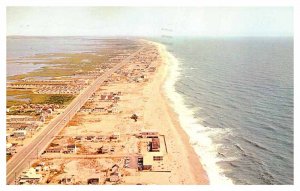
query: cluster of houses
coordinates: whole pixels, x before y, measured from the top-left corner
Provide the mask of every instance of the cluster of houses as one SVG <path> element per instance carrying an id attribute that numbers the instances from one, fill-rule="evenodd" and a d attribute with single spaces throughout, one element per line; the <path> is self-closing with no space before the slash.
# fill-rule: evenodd
<path id="1" fill-rule="evenodd" d="M 115 113 L 119 113 L 120 112 L 119 109 L 117 102 L 120 100 L 120 96 L 123 94 L 119 91 L 120 92 L 103 92 L 99 95 L 96 96 L 100 96 L 99 97 L 98 101 L 102 102 L 103 103 L 94 104 L 95 96 L 95 94 L 81 107 L 80 112 L 86 112 L 90 113 L 95 112 L 105 114 Z M 106 104 L 106 102 L 111 102 L 110 104 Z"/>
<path id="2" fill-rule="evenodd" d="M 147 72 L 154 72 L 156 71 L 156 67 L 153 62 L 157 57 L 158 56 L 158 52 L 154 49 L 148 49 L 148 50 L 141 52 L 134 58 L 128 63 L 130 63 L 126 68 L 121 74 L 123 76 L 127 79 L 128 82 L 143 82 L 148 80 L 147 76 Z"/>
<path id="3" fill-rule="evenodd" d="M 7 123 L 7 130 L 9 131 L 13 131 L 13 133 L 9 136 L 12 136 L 16 138 L 21 138 L 26 136 L 26 132 L 30 131 L 30 132 L 38 130 L 41 124 L 39 121 L 34 121 L 30 122 L 14 122 L 10 123 L 12 122 Z"/>
<path id="4" fill-rule="evenodd" d="M 46 120 L 46 118 L 53 114 L 54 111 L 59 108 L 59 105 L 55 104 L 25 104 L 17 106 L 12 106 L 15 108 L 12 108 L 20 113 L 34 113 L 34 115 L 29 117 L 30 116 L 23 116 L 9 117 L 6 122 L 7 126 L 7 131 L 9 132 L 13 131 L 11 135 L 9 135 L 15 138 L 20 138 L 24 139 L 26 136 L 27 132 L 31 132 L 32 133 L 38 130 L 43 124 Z"/>
<path id="5" fill-rule="evenodd" d="M 30 132 L 32 133 L 36 131 L 41 127 L 42 123 L 36 116 L 36 118 L 32 117 L 33 118 L 25 117 L 20 117 L 16 118 L 12 118 L 8 119 L 6 124 L 7 124 L 6 128 L 7 128 L 6 140 L 8 141 L 11 139 L 9 138 L 21 139 L 25 139 L 28 132 Z M 26 121 L 23 120 L 26 119 Z"/>
<path id="6" fill-rule="evenodd" d="M 46 180 L 45 178 L 47 174 L 60 172 L 61 168 L 56 165 L 51 165 L 49 164 L 47 165 L 43 162 L 38 164 L 34 167 L 31 167 L 25 171 L 21 173 L 21 175 L 17 178 L 15 183 L 20 185 L 37 184 L 44 182 L 48 182 L 49 180 L 50 179 Z M 118 164 L 115 164 L 105 170 L 103 175 L 103 179 L 101 181 L 100 175 L 92 177 L 86 179 L 86 184 L 91 185 L 96 185 L 108 182 L 112 184 L 120 183 L 121 179 L 121 174 L 120 169 Z M 82 184 L 82 179 L 77 179 L 80 177 L 76 176 L 72 175 L 73 176 L 64 176 L 58 180 L 58 184 L 67 185 L 72 185 L 76 184 L 80 181 Z"/>
<path id="7" fill-rule="evenodd" d="M 47 174 L 52 173 L 56 173 L 60 171 L 61 169 L 61 167 L 57 165 L 52 165 L 49 163 L 42 162 L 40 163 L 35 165 L 26 170 L 20 175 L 16 181 L 16 184 L 24 185 L 25 184 L 38 184 L 46 181 L 45 177 L 46 177 Z"/>
<path id="8" fill-rule="evenodd" d="M 85 79 L 80 79 L 72 78 L 74 79 L 56 80 L 22 80 L 15 82 L 8 82 L 7 84 L 7 88 L 28 89 L 34 89 L 34 93 L 41 94 L 78 94 L 89 84 L 89 80 Z"/>
<path id="9" fill-rule="evenodd" d="M 56 153 L 71 154 L 76 154 L 77 150 L 76 144 L 68 144 L 64 146 L 55 145 L 55 146 L 48 147 L 44 152 L 45 153 Z"/>
<path id="10" fill-rule="evenodd" d="M 38 171 L 34 168 L 31 168 L 21 174 L 20 178 L 18 182 L 18 183 L 22 185 L 25 184 L 35 184 L 39 183 L 42 179 L 42 175 L 36 172 Z M 47 170 L 46 168 L 45 170 Z"/>
<path id="11" fill-rule="evenodd" d="M 120 100 L 120 96 L 123 94 L 119 91 L 120 92 L 108 92 L 110 93 L 106 92 L 102 92 L 100 95 L 100 97 L 99 101 L 111 101 L 118 102 Z"/>
<path id="12" fill-rule="evenodd" d="M 59 87 L 78 86 L 84 86 L 88 84 L 88 81 L 84 79 L 68 79 L 70 80 L 65 79 L 63 80 L 21 80 L 14 82 L 8 82 L 7 85 L 8 88 L 28 89 L 50 88 Z"/>
<path id="13" fill-rule="evenodd" d="M 20 113 L 29 113 L 33 112 L 37 114 L 41 114 L 44 113 L 45 115 L 52 114 L 52 113 L 55 109 L 59 109 L 61 107 L 57 104 L 21 104 L 23 105 L 13 106 L 7 110 L 8 113 L 13 110 L 18 111 Z"/>
<path id="14" fill-rule="evenodd" d="M 64 144 L 64 146 L 62 146 L 59 144 L 53 144 L 53 143 L 43 152 L 46 153 L 55 153 L 72 154 L 76 154 L 79 148 L 76 145 L 76 143 L 93 142 L 119 142 L 120 140 L 120 134 L 119 132 L 115 132 L 110 135 L 87 136 L 76 136 L 71 138 L 72 142 L 76 142 L 75 143 L 69 144 Z M 110 147 L 107 145 L 103 145 L 97 149 L 96 152 L 96 153 L 100 154 L 104 154 L 110 152 L 114 152 L 114 147 Z"/>
<path id="15" fill-rule="evenodd" d="M 18 145 L 18 141 L 22 141 L 30 135 L 32 135 L 39 130 L 44 123 L 46 118 L 50 116 L 53 112 L 55 110 L 59 108 L 59 105 L 53 104 L 22 104 L 24 105 L 14 106 L 10 109 L 25 113 L 33 113 L 35 114 L 30 116 L 26 115 L 10 115 L 7 117 L 6 126 L 7 133 L 6 134 L 6 140 L 7 144 L 6 155 L 11 157 L 14 153 L 15 155 L 16 148 Z"/>
<path id="16" fill-rule="evenodd" d="M 119 113 L 118 105 L 117 103 L 113 103 L 106 105 L 105 106 L 101 104 L 100 106 L 99 104 L 95 106 L 91 104 L 88 104 L 88 103 L 81 107 L 82 108 L 78 111 L 82 112 L 95 113 L 110 114 Z"/>
<path id="17" fill-rule="evenodd" d="M 86 86 L 81 85 L 78 85 L 74 86 L 52 86 L 42 87 L 35 91 L 35 93 L 40 94 L 70 94 L 75 95 L 80 93 L 85 87 Z"/>

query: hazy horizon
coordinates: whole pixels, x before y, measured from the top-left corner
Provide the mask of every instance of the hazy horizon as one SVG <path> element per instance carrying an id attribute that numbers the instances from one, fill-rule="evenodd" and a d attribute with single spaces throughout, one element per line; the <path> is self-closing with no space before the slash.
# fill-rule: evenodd
<path id="1" fill-rule="evenodd" d="M 140 7 L 7 7 L 7 36 L 11 36 L 15 35 L 22 36 L 160 36 L 164 35 L 175 36 L 204 36 L 215 37 L 220 36 L 224 37 L 243 36 L 293 36 L 293 8 L 289 7 L 208 7 Z"/>

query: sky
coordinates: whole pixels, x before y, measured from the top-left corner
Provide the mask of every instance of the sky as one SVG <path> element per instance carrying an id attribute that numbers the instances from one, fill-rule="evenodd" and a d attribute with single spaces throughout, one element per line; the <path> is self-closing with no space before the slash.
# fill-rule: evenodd
<path id="1" fill-rule="evenodd" d="M 208 7 L 196 7 L 198 8 L 186 7 L 182 8 L 178 7 L 7 7 L 7 35 L 49 36 L 159 36 L 163 35 L 182 36 L 293 36 L 293 8 L 287 7 L 234 7 L 230 8 Z"/>

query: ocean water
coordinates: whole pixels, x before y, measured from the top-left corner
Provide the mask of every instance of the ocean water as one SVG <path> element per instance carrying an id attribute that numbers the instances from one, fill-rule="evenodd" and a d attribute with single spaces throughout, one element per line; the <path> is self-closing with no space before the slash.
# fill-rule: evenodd
<path id="1" fill-rule="evenodd" d="M 166 93 L 172 102 L 172 106 L 179 115 L 181 125 L 190 137 L 190 141 L 201 160 L 212 184 L 293 184 L 294 157 L 293 96 L 293 38 L 266 37 L 246 38 L 181 38 L 174 39 L 166 45 L 169 54 L 169 74 L 165 86 Z M 163 43 L 163 40 L 157 40 Z"/>

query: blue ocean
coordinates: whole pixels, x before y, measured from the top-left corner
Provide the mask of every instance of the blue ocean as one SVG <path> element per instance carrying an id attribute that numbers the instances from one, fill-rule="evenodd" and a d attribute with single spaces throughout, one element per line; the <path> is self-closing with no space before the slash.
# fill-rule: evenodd
<path id="1" fill-rule="evenodd" d="M 243 184 L 294 184 L 294 161 L 293 92 L 293 37 L 258 37 L 218 38 L 173 38 L 171 43 L 166 43 L 161 40 L 157 40 L 166 45 L 169 55 L 169 72 L 165 87 L 166 93 L 172 102 L 172 106 L 179 115 L 180 123 L 190 137 L 190 141 L 201 160 L 212 184 L 221 184 L 226 183 Z"/>

